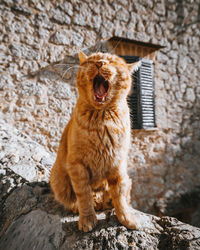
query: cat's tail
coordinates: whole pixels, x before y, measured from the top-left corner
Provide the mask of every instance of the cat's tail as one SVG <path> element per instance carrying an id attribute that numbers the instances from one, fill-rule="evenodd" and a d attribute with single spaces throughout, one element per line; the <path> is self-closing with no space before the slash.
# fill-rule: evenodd
<path id="1" fill-rule="evenodd" d="M 66 170 L 59 165 L 58 164 L 56 161 L 52 169 L 50 177 L 50 185 L 55 197 L 55 199 L 65 206 L 65 208 L 66 208 L 73 211 L 75 213 L 79 212 L 78 211 L 78 208 L 76 196 L 73 189 L 70 178 Z"/>

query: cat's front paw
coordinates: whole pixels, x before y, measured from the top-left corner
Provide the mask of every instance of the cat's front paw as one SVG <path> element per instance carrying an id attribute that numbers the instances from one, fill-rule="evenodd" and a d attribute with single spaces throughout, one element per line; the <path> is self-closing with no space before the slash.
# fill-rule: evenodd
<path id="1" fill-rule="evenodd" d="M 137 218 L 136 219 L 136 215 L 131 211 L 127 211 L 127 212 L 122 214 L 119 216 L 118 217 L 118 218 L 121 223 L 122 224 L 126 227 L 130 229 L 134 229 L 139 230 L 141 229 L 141 225 Z"/>
<path id="2" fill-rule="evenodd" d="M 95 214 L 91 214 L 93 215 L 84 216 L 80 216 L 79 221 L 79 230 L 83 230 L 85 232 L 91 231 L 96 225 L 97 223 L 97 218 Z"/>

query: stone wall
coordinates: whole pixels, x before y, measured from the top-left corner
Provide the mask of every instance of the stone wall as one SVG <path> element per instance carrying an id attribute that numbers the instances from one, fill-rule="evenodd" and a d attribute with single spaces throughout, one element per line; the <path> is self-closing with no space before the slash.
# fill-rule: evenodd
<path id="1" fill-rule="evenodd" d="M 55 157 L 60 137 L 65 125 L 69 119 L 77 98 L 77 91 L 75 85 L 75 78 L 76 68 L 70 69 L 68 68 L 77 64 L 77 59 L 74 55 L 81 49 L 86 49 L 94 46 L 101 40 L 117 36 L 164 46 L 157 54 L 155 69 L 156 113 L 157 131 L 133 131 L 133 141 L 130 153 L 129 168 L 130 174 L 133 180 L 133 205 L 137 208 L 147 211 L 154 211 L 154 203 L 159 199 L 166 199 L 181 193 L 191 191 L 200 181 L 200 158 L 199 154 L 200 140 L 200 78 L 199 69 L 200 47 L 199 0 L 179 0 L 141 0 L 137 1 L 121 0 L 90 1 L 86 0 L 57 1 L 43 0 L 1 0 L 0 5 L 0 103 L 0 115 L 3 120 L 29 136 L 36 142 L 43 146 Z"/>

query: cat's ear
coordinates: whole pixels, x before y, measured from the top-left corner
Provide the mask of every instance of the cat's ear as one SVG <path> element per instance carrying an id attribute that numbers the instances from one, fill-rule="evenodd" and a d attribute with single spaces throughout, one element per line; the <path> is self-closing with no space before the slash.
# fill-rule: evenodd
<path id="1" fill-rule="evenodd" d="M 135 72 L 139 69 L 141 65 L 141 61 L 138 61 L 130 64 L 126 64 L 128 65 L 129 72 L 133 74 Z"/>
<path id="2" fill-rule="evenodd" d="M 78 55 L 79 57 L 80 64 L 82 64 L 85 60 L 86 62 L 87 57 L 81 50 Z"/>

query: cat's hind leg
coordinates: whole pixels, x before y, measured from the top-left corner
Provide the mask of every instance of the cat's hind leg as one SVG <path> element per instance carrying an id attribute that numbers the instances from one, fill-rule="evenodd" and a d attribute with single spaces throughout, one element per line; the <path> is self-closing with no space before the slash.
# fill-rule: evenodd
<path id="1" fill-rule="evenodd" d="M 106 180 L 102 182 L 100 187 L 96 189 L 93 190 L 93 194 L 94 204 L 95 210 L 100 211 L 98 210 L 102 211 L 104 210 L 113 208 L 111 196 L 109 190 L 109 188 L 107 180 Z"/>
<path id="2" fill-rule="evenodd" d="M 66 208 L 73 211 L 75 213 L 79 212 L 78 211 L 78 206 L 76 196 L 73 189 L 70 178 L 68 174 L 66 169 L 65 169 L 60 165 L 59 165 L 57 161 L 56 161 L 51 172 L 50 181 L 50 185 L 53 192 L 55 196 L 55 199 L 65 206 L 65 208 Z"/>

